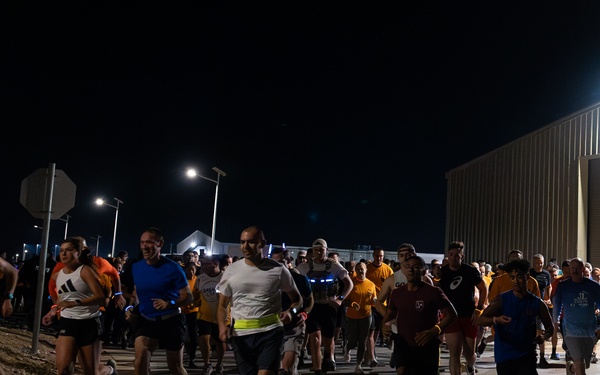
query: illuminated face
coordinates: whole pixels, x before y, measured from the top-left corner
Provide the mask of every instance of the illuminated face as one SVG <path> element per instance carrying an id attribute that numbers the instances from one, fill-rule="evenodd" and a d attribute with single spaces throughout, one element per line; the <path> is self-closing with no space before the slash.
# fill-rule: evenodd
<path id="1" fill-rule="evenodd" d="M 191 262 L 195 264 L 198 263 L 199 257 L 198 253 L 194 251 L 190 251 L 186 253 L 184 257 L 184 263 L 188 263 Z"/>
<path id="2" fill-rule="evenodd" d="M 157 260 L 160 256 L 160 252 L 162 245 L 162 241 L 156 238 L 155 234 L 148 232 L 144 232 L 141 237 L 140 242 L 140 249 L 141 247 L 143 257 L 146 261 L 151 260 Z"/>
<path id="3" fill-rule="evenodd" d="M 583 275 L 584 268 L 585 268 L 583 264 L 577 260 L 572 260 L 569 265 L 570 275 L 571 279 L 575 282 L 580 282 L 584 276 Z"/>
<path id="4" fill-rule="evenodd" d="M 521 295 L 525 295 L 527 292 L 527 274 L 520 270 L 514 270 L 509 273 L 509 277 L 513 285 L 513 291 Z"/>
<path id="5" fill-rule="evenodd" d="M 327 255 L 326 257 L 327 248 L 320 245 L 319 245 L 312 247 L 313 257 L 316 260 L 326 261 Z"/>
<path id="6" fill-rule="evenodd" d="M 61 243 L 59 255 L 60 259 L 61 262 L 66 264 L 70 263 L 77 262 L 80 253 L 77 249 L 74 244 L 69 242 L 66 242 L 62 244 Z"/>
<path id="7" fill-rule="evenodd" d="M 374 250 L 373 253 L 373 265 L 378 266 L 380 266 L 383 262 L 384 255 L 384 251 L 382 250 Z"/>
<path id="8" fill-rule="evenodd" d="M 240 239 L 240 247 L 242 251 L 244 258 L 252 258 L 257 256 L 261 253 L 264 246 L 264 240 L 261 236 L 259 232 L 254 230 L 246 230 L 242 232 Z"/>
<path id="9" fill-rule="evenodd" d="M 542 268 L 543 270 L 544 259 L 542 258 L 535 258 L 533 259 L 532 268 L 537 272 L 541 272 Z"/>
<path id="10" fill-rule="evenodd" d="M 366 276 L 366 272 L 367 268 L 366 264 L 362 262 L 361 262 L 356 265 L 355 270 L 356 274 L 356 278 L 360 280 L 365 280 Z"/>
<path id="11" fill-rule="evenodd" d="M 462 248 L 453 248 L 448 251 L 448 263 L 450 268 L 455 269 L 459 268 L 462 263 L 462 261 L 464 257 L 464 253 Z"/>
<path id="12" fill-rule="evenodd" d="M 597 282 L 599 282 L 600 284 L 600 269 L 598 268 L 594 268 L 591 273 L 591 278 Z"/>
<path id="13" fill-rule="evenodd" d="M 417 259 L 410 259 L 405 262 L 403 267 L 405 276 L 406 276 L 409 283 L 414 283 L 420 281 L 423 274 L 424 269 L 422 263 Z"/>

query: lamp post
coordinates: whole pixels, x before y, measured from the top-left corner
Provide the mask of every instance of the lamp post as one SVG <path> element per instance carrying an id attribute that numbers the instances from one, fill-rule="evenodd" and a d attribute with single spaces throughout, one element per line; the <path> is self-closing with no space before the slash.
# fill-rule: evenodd
<path id="1" fill-rule="evenodd" d="M 98 256 L 99 250 L 99 242 L 101 237 L 102 239 L 102 236 L 98 235 L 95 237 L 91 237 L 91 238 L 96 240 L 96 249 L 95 256 Z"/>
<path id="2" fill-rule="evenodd" d="M 65 230 L 64 237 L 66 240 L 68 231 L 69 220 L 71 216 L 67 214 L 65 214 L 66 218 L 67 219 L 61 218 L 58 219 L 66 222 L 65 226 Z"/>
<path id="3" fill-rule="evenodd" d="M 27 251 L 26 246 L 25 242 L 24 244 L 23 242 L 22 257 L 22 261 L 25 261 L 25 255 Z"/>
<path id="4" fill-rule="evenodd" d="M 211 239 L 210 249 L 211 255 L 213 252 L 213 248 L 216 230 L 216 223 L 217 207 L 218 193 L 220 181 L 220 176 L 226 176 L 225 172 L 216 167 L 214 167 L 211 169 L 217 173 L 217 178 L 216 180 L 208 178 L 199 174 L 193 169 L 189 169 L 186 173 L 188 177 L 192 178 L 199 177 L 206 180 L 210 181 L 216 184 L 215 196 L 213 216 L 212 230 Z"/>
<path id="5" fill-rule="evenodd" d="M 115 246 L 116 240 L 117 227 L 118 217 L 119 208 L 120 204 L 123 204 L 123 202 L 116 198 L 112 198 L 117 202 L 115 206 L 111 205 L 105 202 L 101 197 L 96 200 L 96 204 L 100 206 L 105 205 L 113 208 L 117 211 L 115 213 L 114 230 L 113 235 L 113 240 L 111 254 L 111 258 L 114 257 Z"/>

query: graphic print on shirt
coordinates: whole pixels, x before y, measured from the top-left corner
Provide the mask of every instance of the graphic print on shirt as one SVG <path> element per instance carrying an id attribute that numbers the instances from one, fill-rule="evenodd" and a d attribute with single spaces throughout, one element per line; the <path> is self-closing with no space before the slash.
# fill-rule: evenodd
<path id="1" fill-rule="evenodd" d="M 459 287 L 463 279 L 462 276 L 456 276 L 450 284 L 450 289 L 453 290 L 454 290 Z"/>
<path id="2" fill-rule="evenodd" d="M 580 292 L 578 296 L 579 297 L 574 298 L 573 302 L 570 307 L 588 307 L 589 305 L 588 293 L 584 292 Z"/>
<path id="3" fill-rule="evenodd" d="M 72 292 L 76 292 L 77 290 L 73 284 L 71 279 L 69 279 L 68 281 L 61 286 L 60 287 L 58 293 L 59 295 L 63 293 Z"/>
<path id="4" fill-rule="evenodd" d="M 424 307 L 424 301 L 422 300 L 418 300 L 416 301 L 415 302 L 415 306 L 416 310 L 420 312 L 423 311 Z"/>

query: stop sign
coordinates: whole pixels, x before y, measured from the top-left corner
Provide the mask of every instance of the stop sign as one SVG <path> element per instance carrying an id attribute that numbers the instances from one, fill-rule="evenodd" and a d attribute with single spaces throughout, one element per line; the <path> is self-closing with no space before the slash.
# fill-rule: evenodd
<path id="1" fill-rule="evenodd" d="M 21 188 L 20 202 L 34 218 L 43 218 L 47 210 L 48 194 L 47 187 L 49 169 L 41 168 L 34 172 L 22 181 Z M 74 207 L 76 186 L 62 170 L 55 170 L 53 196 L 52 195 L 51 219 L 58 219 Z"/>

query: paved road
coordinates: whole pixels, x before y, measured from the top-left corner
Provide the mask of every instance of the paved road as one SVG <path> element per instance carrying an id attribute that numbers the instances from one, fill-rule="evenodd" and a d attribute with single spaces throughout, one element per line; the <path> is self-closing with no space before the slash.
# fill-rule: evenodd
<path id="1" fill-rule="evenodd" d="M 102 358 L 104 362 L 110 358 L 116 359 L 118 366 L 118 371 L 120 375 L 129 375 L 133 374 L 133 363 L 134 357 L 133 348 L 123 349 L 115 347 L 106 347 L 103 351 Z M 377 354 L 380 365 L 376 367 L 362 367 L 367 374 L 395 374 L 395 370 L 389 367 L 388 363 L 392 351 L 385 347 L 377 347 Z M 486 348 L 486 350 L 476 364 L 477 372 L 478 375 L 488 375 L 497 374 L 493 356 L 493 343 Z M 151 365 L 151 373 L 154 375 L 163 375 L 169 374 L 165 361 L 165 356 L 164 351 L 158 350 L 153 357 Z M 353 374 L 355 363 L 354 359 L 349 363 L 344 363 L 342 357 L 341 350 L 338 346 L 336 349 L 337 369 L 335 372 L 329 372 L 329 374 Z M 564 360 L 558 361 L 548 360 L 551 366 L 549 369 L 538 369 L 539 375 L 553 374 L 566 374 Z M 225 374 L 238 374 L 233 356 L 233 352 L 227 351 L 225 355 L 224 368 L 225 366 Z M 443 352 L 441 356 L 442 369 L 441 374 L 450 374 L 447 369 L 448 361 L 448 354 Z M 592 364 L 587 374 L 600 374 L 600 364 Z M 312 374 L 309 366 L 299 367 L 299 375 Z M 190 375 L 202 373 L 200 369 L 187 369 Z M 201 367 L 202 361 L 199 351 L 196 360 L 196 364 Z M 547 344 L 546 353 L 550 353 L 551 349 L 549 344 Z M 560 349 L 561 358 L 564 358 L 564 352 Z M 353 355 L 357 352 L 352 351 Z M 214 359 L 212 362 L 214 367 Z"/>

